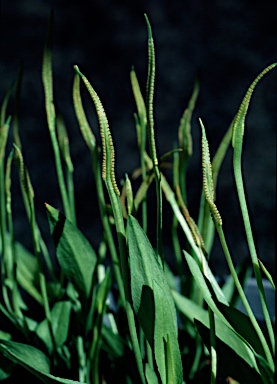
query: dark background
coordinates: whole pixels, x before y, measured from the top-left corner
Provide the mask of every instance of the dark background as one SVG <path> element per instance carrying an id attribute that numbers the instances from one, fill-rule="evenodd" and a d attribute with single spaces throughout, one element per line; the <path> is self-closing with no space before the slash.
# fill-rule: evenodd
<path id="1" fill-rule="evenodd" d="M 192 123 L 194 153 L 190 163 L 188 186 L 188 205 L 192 216 L 197 220 L 198 209 L 201 187 L 200 130 L 198 122 L 199 116 L 204 120 L 212 156 L 231 122 L 248 87 L 259 72 L 276 60 L 277 34 L 277 1 L 215 1 L 195 0 L 191 1 L 163 0 L 115 1 L 111 0 L 91 1 L 81 0 L 77 1 L 1 0 L 0 88 L 1 104 L 8 87 L 16 77 L 21 60 L 24 66 L 24 73 L 20 113 L 20 133 L 23 146 L 23 152 L 35 191 L 39 222 L 47 239 L 48 235 L 43 204 L 44 200 L 57 207 L 61 207 L 54 168 L 51 145 L 46 124 L 41 76 L 42 53 L 47 31 L 47 22 L 51 7 L 54 12 L 54 51 L 53 58 L 55 101 L 65 121 L 70 136 L 71 148 L 75 168 L 76 196 L 79 227 L 97 248 L 101 232 L 90 165 L 90 157 L 79 131 L 72 105 L 73 64 L 77 64 L 90 80 L 100 95 L 109 118 L 116 149 L 116 169 L 118 180 L 124 177 L 125 172 L 130 173 L 138 164 L 133 113 L 135 109 L 129 78 L 130 68 L 134 65 L 142 88 L 145 88 L 147 63 L 147 31 L 143 14 L 147 13 L 152 25 L 156 48 L 157 71 L 155 101 L 156 137 L 160 155 L 170 150 L 176 138 L 180 118 L 191 94 L 195 78 L 198 73 L 201 79 L 200 93 Z M 259 256 L 273 274 L 275 270 L 275 244 L 276 132 L 277 110 L 276 106 L 277 74 L 276 70 L 265 77 L 258 86 L 254 94 L 247 119 L 244 147 L 243 165 L 248 202 Z M 232 153 L 230 149 L 219 176 L 217 203 L 223 218 L 224 229 L 233 257 L 236 262 L 248 255 L 232 174 Z M 14 181 L 14 213 L 16 237 L 29 248 L 31 239 L 15 176 Z M 218 275 L 225 275 L 228 270 L 217 239 L 210 261 Z M 89 104 L 88 114 L 95 133 L 99 137 L 93 106 Z M 165 238 L 170 229 L 169 215 L 165 213 Z M 170 242 L 166 240 L 166 258 L 170 259 Z M 14 111 L 11 103 L 8 112 Z"/>

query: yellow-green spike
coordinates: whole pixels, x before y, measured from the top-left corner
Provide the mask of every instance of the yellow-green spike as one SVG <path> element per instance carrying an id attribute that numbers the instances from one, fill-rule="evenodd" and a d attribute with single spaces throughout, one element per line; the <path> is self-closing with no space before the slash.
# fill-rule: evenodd
<path id="1" fill-rule="evenodd" d="M 204 126 L 200 118 L 200 123 L 202 130 L 202 161 L 203 183 L 203 188 L 206 199 L 209 204 L 210 210 L 212 214 L 215 224 L 222 226 L 222 219 L 214 201 L 215 199 L 214 186 L 213 181 L 212 168 L 210 159 L 210 155 L 208 142 L 206 136 L 206 135 Z"/>
<path id="2" fill-rule="evenodd" d="M 107 117 L 104 108 L 100 99 L 98 95 L 86 77 L 82 74 L 77 65 L 75 65 L 74 68 L 76 72 L 81 78 L 85 85 L 93 101 L 95 106 L 100 128 L 100 134 L 102 142 L 102 150 L 103 154 L 102 165 L 102 177 L 105 181 L 108 177 L 111 182 L 114 190 L 117 195 L 120 196 L 120 192 L 117 186 L 115 175 L 115 155 L 113 142 L 111 134 Z"/>
<path id="3" fill-rule="evenodd" d="M 267 67 L 257 76 L 248 89 L 240 105 L 238 112 L 235 117 L 233 124 L 233 127 L 232 144 L 234 148 L 237 140 L 239 141 L 242 140 L 244 134 L 245 122 L 246 115 L 248 110 L 251 98 L 252 95 L 255 88 L 258 83 L 266 74 L 277 66 L 277 63 L 273 63 Z"/>

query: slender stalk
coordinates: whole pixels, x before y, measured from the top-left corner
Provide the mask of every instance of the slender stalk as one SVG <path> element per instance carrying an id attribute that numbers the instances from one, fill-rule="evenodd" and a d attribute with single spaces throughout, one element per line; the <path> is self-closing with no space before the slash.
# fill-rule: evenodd
<path id="1" fill-rule="evenodd" d="M 0 133 L 0 185 L 4 186 L 0 190 L 0 231 L 2 252 L 1 263 L 1 271 L 2 289 L 4 301 L 7 308 L 10 313 L 12 313 L 12 308 L 10 302 L 8 291 L 5 281 L 7 277 L 10 278 L 11 264 L 12 264 L 8 254 L 7 237 L 6 209 L 6 192 L 4 187 L 5 183 L 5 164 L 4 166 L 5 151 L 8 135 L 10 125 L 11 117 L 7 119 L 6 123 L 3 123 L 2 115 L 5 115 L 4 111 L 1 111 L 1 120 Z M 1 109 L 6 108 L 5 102 Z M 6 96 L 6 104 L 8 100 Z"/>
<path id="2" fill-rule="evenodd" d="M 155 68 L 155 54 L 154 41 L 152 36 L 152 32 L 150 23 L 146 15 L 145 15 L 148 31 L 148 71 L 146 95 L 147 125 L 149 144 L 151 159 L 152 159 L 154 172 L 156 184 L 156 198 L 157 202 L 156 223 L 156 233 L 157 251 L 163 262 L 162 239 L 162 200 L 161 177 L 156 149 L 154 130 L 153 102 L 154 96 Z"/>
<path id="3" fill-rule="evenodd" d="M 52 13 L 49 21 L 49 25 L 48 36 L 46 46 L 44 52 L 43 58 L 42 73 L 42 78 L 45 96 L 45 106 L 48 126 L 53 149 L 56 169 L 60 192 L 61 194 L 65 215 L 72 223 L 74 220 L 72 217 L 70 206 L 62 165 L 61 158 L 57 136 L 56 131 L 56 116 L 54 103 L 53 90 L 53 83 L 51 49 L 52 18 Z"/>
<path id="4" fill-rule="evenodd" d="M 274 364 L 271 352 L 268 346 L 268 344 L 260 327 L 250 306 L 240 282 L 233 263 L 226 241 L 223 230 L 221 226 L 216 226 L 219 237 L 225 256 L 228 265 L 236 287 L 238 291 L 241 300 L 252 324 L 260 340 L 262 345 L 268 362 L 270 367 L 274 370 Z"/>
<path id="5" fill-rule="evenodd" d="M 97 193 L 99 204 L 100 215 L 106 239 L 110 252 L 113 263 L 115 276 L 118 288 L 122 306 L 125 307 L 125 296 L 121 273 L 120 268 L 120 264 L 112 233 L 109 221 L 106 210 L 102 179 L 101 178 L 101 174 L 99 166 L 99 157 L 97 151 L 97 147 L 93 154 L 93 166 L 95 178 Z"/>
<path id="6" fill-rule="evenodd" d="M 145 159 L 144 158 L 146 143 L 146 135 L 147 119 L 146 115 L 147 115 L 145 104 L 143 99 L 138 81 L 136 74 L 133 68 L 132 68 L 130 76 L 133 91 L 136 103 L 138 114 L 139 115 L 135 114 L 135 118 L 139 150 L 140 154 L 140 159 L 142 178 L 142 182 L 144 182 L 147 176 Z M 147 194 L 146 192 L 142 201 L 142 227 L 147 234 Z"/>
<path id="7" fill-rule="evenodd" d="M 186 178 L 188 162 L 193 152 L 193 148 L 191 132 L 191 120 L 193 111 L 195 107 L 196 102 L 199 92 L 199 82 L 197 79 L 195 82 L 193 91 L 187 107 L 184 112 L 179 125 L 178 132 L 179 142 L 179 146 L 182 150 L 179 160 L 178 169 L 179 179 L 179 183 L 183 201 L 187 204 L 187 191 Z"/>
<path id="8" fill-rule="evenodd" d="M 5 166 L 4 165 L 5 151 L 8 135 L 11 119 L 11 117 L 9 117 L 6 123 L 3 124 L 3 126 L 0 126 L 0 181 L 2 186 L 6 185 L 5 184 L 5 174 L 4 170 Z M 6 253 L 6 207 L 5 188 L 3 187 L 0 191 L 0 218 L 1 228 L 2 252 L 4 256 L 2 259 L 3 264 L 5 262 L 4 261 Z"/>
<path id="9" fill-rule="evenodd" d="M 172 240 L 175 258 L 176 260 L 177 271 L 180 278 L 181 280 L 182 274 L 182 254 L 180 244 L 179 242 L 177 228 L 178 230 L 178 221 L 175 215 L 173 215 L 172 222 L 171 230 Z"/>
<path id="10" fill-rule="evenodd" d="M 195 341 L 196 347 L 195 355 L 192 363 L 191 366 L 189 374 L 189 380 L 192 380 L 194 377 L 196 372 L 197 372 L 201 358 L 203 349 L 203 345 L 201 337 L 199 333 L 197 333 L 195 337 Z"/>
<path id="11" fill-rule="evenodd" d="M 215 323 L 214 314 L 210 307 L 208 307 L 209 320 L 210 324 L 210 340 L 211 348 L 210 352 L 211 358 L 211 378 L 210 382 L 211 384 L 215 384 L 216 383 L 217 371 L 217 361 L 216 342 L 216 338 Z"/>
<path id="12" fill-rule="evenodd" d="M 38 258 L 39 265 L 40 265 L 42 271 L 43 257 L 45 261 L 50 274 L 53 281 L 57 281 L 54 271 L 51 259 L 49 255 L 48 250 L 42 238 L 40 231 L 36 222 L 35 214 L 34 201 L 34 193 L 30 179 L 28 171 L 24 163 L 24 160 L 21 152 L 19 148 L 14 143 L 14 147 L 17 153 L 17 157 L 19 165 L 20 183 L 21 190 L 26 211 L 29 222 L 31 226 L 32 232 L 33 241 L 35 253 Z"/>
<path id="13" fill-rule="evenodd" d="M 6 167 L 5 183 L 6 199 L 6 211 L 8 228 L 10 240 L 11 263 L 10 272 L 8 269 L 9 278 L 12 283 L 12 300 L 14 313 L 21 319 L 25 318 L 24 317 L 19 304 L 18 297 L 20 296 L 20 292 L 18 288 L 16 273 L 17 262 L 16 261 L 16 254 L 14 244 L 14 235 L 12 215 L 12 206 L 11 201 L 12 203 L 11 190 L 11 168 L 14 152 L 14 148 L 10 153 L 7 160 Z"/>
<path id="14" fill-rule="evenodd" d="M 89 384 L 87 372 L 88 372 L 86 366 L 86 356 L 84 348 L 84 342 L 82 337 L 81 336 L 77 336 L 76 342 L 76 346 L 78 355 L 78 364 L 79 376 L 79 380 L 80 382 L 84 382 L 88 381 L 88 384 Z"/>
<path id="15" fill-rule="evenodd" d="M 95 354 L 94 362 L 93 367 L 94 365 L 93 372 L 93 384 L 98 384 L 100 383 L 99 378 L 99 357 L 101 346 L 101 342 L 97 343 Z"/>
<path id="16" fill-rule="evenodd" d="M 93 328 L 93 335 L 91 344 L 89 349 L 87 361 L 87 366 L 88 380 L 89 384 L 90 382 L 94 383 L 98 383 L 98 375 L 95 374 L 95 361 L 97 346 L 99 343 L 101 339 L 99 332 L 99 324 L 95 324 Z M 93 379 L 91 381 L 90 377 L 91 378 Z"/>
<path id="17" fill-rule="evenodd" d="M 134 314 L 131 303 L 132 302 L 129 285 L 126 284 L 129 280 L 128 265 L 126 243 L 125 232 L 125 228 L 123 220 L 122 213 L 118 196 L 115 194 L 110 180 L 107 180 L 106 182 L 112 205 L 116 224 L 118 241 L 119 245 L 121 265 L 122 277 L 125 284 L 124 291 L 125 289 L 126 307 L 126 311 L 129 327 L 130 335 L 137 364 L 140 376 L 142 383 L 146 384 L 145 379 L 142 360 L 138 338 L 136 328 Z"/>
<path id="18" fill-rule="evenodd" d="M 275 340 L 273 328 L 269 313 L 263 285 L 261 273 L 256 250 L 253 237 L 248 211 L 245 195 L 242 173 L 242 154 L 243 140 L 245 125 L 245 120 L 253 92 L 259 81 L 269 72 L 277 66 L 277 63 L 273 63 L 264 69 L 253 81 L 247 91 L 242 101 L 237 114 L 232 125 L 232 143 L 234 151 L 233 154 L 233 165 L 235 181 L 242 215 L 249 249 L 252 261 L 254 272 L 256 279 L 263 313 L 270 340 L 272 351 L 275 351 Z"/>
<path id="19" fill-rule="evenodd" d="M 148 222 L 147 213 L 147 193 L 146 193 L 143 199 L 142 204 L 142 227 L 144 230 L 146 234 L 147 232 L 147 226 Z M 142 172 L 142 181 L 145 181 L 147 177 L 146 167 L 145 163 L 144 156 L 145 149 L 141 149 L 140 152 L 140 157 Z"/>
<path id="20" fill-rule="evenodd" d="M 275 338 L 272 323 L 270 317 L 262 279 L 258 258 L 252 232 L 247 206 L 243 184 L 241 169 L 241 167 L 237 165 L 240 161 L 235 154 L 235 149 L 234 152 L 234 170 L 235 178 L 239 200 L 243 219 L 247 240 L 252 261 L 260 298 L 262 309 L 270 340 L 272 349 L 272 351 L 275 351 Z"/>
<path id="21" fill-rule="evenodd" d="M 54 355 L 53 353 L 54 364 L 56 367 L 57 363 L 57 348 L 55 339 L 52 326 L 51 312 L 50 310 L 48 297 L 47 292 L 46 282 L 44 274 L 40 272 L 39 275 L 39 280 L 41 292 L 43 298 L 43 302 L 45 314 L 51 339 L 51 341 L 53 345 L 53 349 Z"/>
<path id="22" fill-rule="evenodd" d="M 74 169 L 70 154 L 69 144 L 69 140 L 67 132 L 66 127 L 62 118 L 59 114 L 56 119 L 57 131 L 57 137 L 60 150 L 61 154 L 62 154 L 65 166 L 66 180 L 66 186 L 68 197 L 68 202 L 70 209 L 71 213 L 70 218 L 71 216 L 71 222 L 77 227 L 76 219 L 75 204 L 74 187 L 73 178 Z"/>

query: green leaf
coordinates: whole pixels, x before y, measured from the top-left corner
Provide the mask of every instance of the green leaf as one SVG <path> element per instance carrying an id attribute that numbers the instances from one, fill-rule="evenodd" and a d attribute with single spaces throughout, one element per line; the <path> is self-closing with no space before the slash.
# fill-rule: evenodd
<path id="1" fill-rule="evenodd" d="M 273 278 L 265 266 L 259 258 L 259 264 L 263 272 L 269 281 L 271 285 L 274 290 L 275 292 L 276 290 L 276 288 Z"/>
<path id="2" fill-rule="evenodd" d="M 147 384 L 159 384 L 159 381 L 155 372 L 148 363 L 146 363 L 145 368 L 145 374 L 147 382 Z"/>
<path id="3" fill-rule="evenodd" d="M 134 96 L 138 113 L 139 122 L 140 124 L 140 128 L 143 128 L 138 136 L 138 143 L 140 148 L 145 146 L 145 136 L 144 127 L 146 126 L 147 122 L 146 114 L 146 109 L 143 97 L 140 88 L 138 80 L 134 69 L 132 68 L 130 75 L 131 83 Z"/>
<path id="4" fill-rule="evenodd" d="M 167 284 L 165 284 L 159 279 L 155 280 L 153 276 L 154 297 L 155 305 L 154 347 L 155 356 L 162 382 L 165 383 L 182 383 L 182 372 L 179 347 L 177 337 L 176 315 L 176 311 L 171 309 L 173 303 L 174 304 L 173 299 Z"/>
<path id="5" fill-rule="evenodd" d="M 159 257 L 157 255 L 154 251 L 145 233 L 135 218 L 130 215 L 127 221 L 127 233 L 129 253 L 130 263 L 131 285 L 131 290 L 134 309 L 137 314 L 141 303 L 141 297 L 143 286 L 146 285 L 152 289 L 153 285 L 152 281 L 153 277 L 159 278 L 158 276 L 163 278 L 164 275 Z"/>
<path id="6" fill-rule="evenodd" d="M 24 320 L 26 325 L 29 330 L 29 331 L 34 332 L 35 332 L 36 329 L 38 325 L 38 322 L 34 320 L 33 319 L 26 316 L 24 316 Z"/>
<path id="7" fill-rule="evenodd" d="M 70 323 L 71 301 L 61 301 L 56 303 L 55 303 L 51 311 L 51 323 L 56 346 L 57 347 L 62 347 L 66 340 L 68 335 L 69 321 Z M 53 349 L 53 345 L 47 321 L 45 318 L 38 326 L 36 330 L 37 335 L 42 339 L 47 347 L 50 354 L 52 353 Z"/>
<path id="8" fill-rule="evenodd" d="M 112 329 L 103 324 L 101 331 L 102 333 L 102 347 L 111 357 L 113 359 L 121 358 L 123 356 L 124 352 L 124 346 L 125 342 L 123 338 L 117 333 L 114 333 Z"/>
<path id="9" fill-rule="evenodd" d="M 236 306 L 237 303 L 240 297 L 235 284 L 232 274 L 230 274 L 222 287 L 222 290 L 227 300 L 230 304 L 231 307 Z M 236 273 L 237 271 L 238 278 L 242 285 L 242 287 L 244 287 L 249 277 L 250 279 L 252 272 L 251 264 L 250 266 L 249 262 L 249 258 L 247 257 L 246 257 L 241 264 L 236 267 Z"/>
<path id="10" fill-rule="evenodd" d="M 153 343 L 154 339 L 155 314 L 155 310 L 154 295 L 153 290 L 147 285 L 143 285 L 141 295 L 141 300 L 139 309 L 137 313 L 138 318 L 139 318 L 145 335 L 152 348 L 154 347 Z"/>
<path id="11" fill-rule="evenodd" d="M 184 112 L 182 117 L 180 123 L 178 130 L 179 145 L 183 150 L 181 157 L 183 154 L 185 158 L 188 159 L 188 157 L 192 155 L 193 149 L 191 130 L 191 122 L 193 111 L 194 111 L 199 92 L 200 85 L 198 79 L 196 79 L 194 86 L 193 92 L 190 99 L 187 107 Z"/>
<path id="12" fill-rule="evenodd" d="M 169 285 L 170 289 L 177 289 L 178 284 L 174 274 L 173 273 L 169 266 L 165 261 L 164 264 L 164 271 L 168 285 Z"/>
<path id="13" fill-rule="evenodd" d="M 263 382 L 258 369 L 254 355 L 252 352 L 233 331 L 217 318 L 216 321 L 216 340 L 218 364 L 218 372 L 221 372 L 225 376 L 230 376 L 241 383 L 250 384 L 262 384 Z M 209 327 L 204 325 L 201 321 L 195 320 L 195 323 L 200 334 L 207 348 L 210 348 L 210 332 Z"/>
<path id="14" fill-rule="evenodd" d="M 238 378 L 233 373 L 233 371 L 228 371 L 228 358 L 237 361 L 241 369 L 245 366 L 246 371 L 251 371 L 256 378 L 261 363 L 264 370 L 268 372 L 272 372 L 267 363 L 261 356 L 255 354 L 242 339 L 243 336 L 251 345 L 255 346 L 257 352 L 261 352 L 263 354 L 262 346 L 257 347 L 257 336 L 253 334 L 252 327 L 249 326 L 249 321 L 244 314 L 238 315 L 235 309 L 236 313 L 234 316 L 234 309 L 226 306 L 220 303 L 217 303 L 221 311 L 223 307 L 228 314 L 227 319 L 235 329 L 234 331 L 216 317 L 215 322 L 217 354 L 221 360 L 227 361 L 226 366 L 224 365 L 222 372 L 235 378 Z M 179 311 L 191 321 L 199 322 L 209 330 L 209 321 L 208 312 L 187 298 L 183 296 L 176 291 L 172 291 L 173 298 Z M 208 330 L 208 334 L 201 335 L 205 344 L 209 347 L 210 345 L 210 334 Z M 231 369 L 236 369 L 236 364 L 230 364 Z M 226 353 L 224 345 L 228 346 L 228 350 Z M 256 340 L 248 341 L 251 337 Z M 223 358 L 225 351 L 227 356 Z M 220 360 L 220 366 L 223 364 Z"/>
<path id="15" fill-rule="evenodd" d="M 86 326 L 87 330 L 91 329 L 91 333 L 93 336 L 88 348 L 87 359 L 85 359 L 88 365 L 86 370 L 87 372 L 94 371 L 94 376 L 98 375 L 98 363 L 99 359 L 100 347 L 102 340 L 102 334 L 101 330 L 103 325 L 103 318 L 106 311 L 107 303 L 107 296 L 109 292 L 111 285 L 111 278 L 110 271 L 108 268 L 105 272 L 104 278 L 102 275 L 102 281 L 101 281 L 96 294 L 94 310 L 94 318 L 92 322 Z"/>
<path id="16" fill-rule="evenodd" d="M 263 384 L 274 384 L 274 374 L 272 370 L 270 368 L 267 362 L 262 356 L 258 355 L 256 355 L 256 360 L 263 379 Z"/>
<path id="17" fill-rule="evenodd" d="M 4 158 L 5 154 L 5 150 L 8 137 L 9 130 L 11 119 L 11 117 L 8 117 L 7 122 L 1 126 L 0 127 L 0 162 L 2 162 Z"/>
<path id="18" fill-rule="evenodd" d="M 16 363 L 18 363 L 24 366 L 28 369 L 28 366 L 32 367 L 36 367 L 35 369 L 40 372 L 46 373 L 46 374 L 50 373 L 50 364 L 49 360 L 44 353 L 37 349 L 32 346 L 12 341 L 4 340 L 0 340 L 0 349 L 4 354 L 8 358 Z"/>
<path id="19" fill-rule="evenodd" d="M 185 257 L 191 272 L 198 286 L 201 291 L 203 296 L 207 303 L 214 312 L 216 314 L 221 318 L 224 320 L 223 316 L 218 309 L 213 299 L 213 294 L 211 293 L 200 268 L 196 261 L 188 253 L 184 251 Z M 207 278 L 213 288 L 217 298 L 219 301 L 224 303 L 224 304 L 228 305 L 228 303 L 225 297 L 218 287 L 219 286 L 215 285 L 212 279 L 211 280 Z"/>
<path id="20" fill-rule="evenodd" d="M 242 336 L 254 349 L 256 353 L 261 355 L 265 358 L 263 347 L 259 338 L 248 316 L 243 313 L 237 309 L 232 307 L 226 306 L 223 304 L 218 302 L 217 305 L 221 312 L 232 326 L 236 332 Z"/>
<path id="21" fill-rule="evenodd" d="M 8 359 L 4 356 L 2 351 L 0 351 L 0 381 L 7 379 L 10 375 L 15 364 L 9 359 Z M 0 330 L 0 339 L 9 340 L 11 339 L 11 335 L 10 334 Z"/>
<path id="22" fill-rule="evenodd" d="M 96 294 L 95 304 L 98 315 L 102 317 L 105 312 L 107 296 L 109 292 L 111 285 L 111 277 L 110 270 L 106 269 L 104 273 L 106 273 L 105 274 L 100 284 Z"/>
<path id="23" fill-rule="evenodd" d="M 45 383 L 48 384 L 56 384 L 57 382 L 67 384 L 75 384 L 79 383 L 79 382 L 61 378 L 54 376 L 50 374 L 50 364 L 48 359 L 44 353 L 37 349 L 29 345 L 19 343 L 10 341 L 0 340 L 0 349 L 4 354 L 4 356 L 12 361 L 21 365 L 32 373 Z"/>
<path id="24" fill-rule="evenodd" d="M 8 333 L 1 330 L 0 331 L 0 339 L 9 340 L 10 340 L 12 336 L 10 336 L 12 335 Z"/>
<path id="25" fill-rule="evenodd" d="M 0 127 L 2 128 L 5 123 L 6 119 L 7 119 L 6 114 L 7 108 L 11 95 L 14 86 L 14 82 L 13 82 L 8 89 L 8 90 L 5 96 L 1 106 L 0 113 Z M 1 144 L 0 147 L 1 149 Z"/>
<path id="26" fill-rule="evenodd" d="M 47 213 L 51 231 L 55 246 L 56 247 L 57 257 L 63 271 L 68 280 L 74 284 L 81 297 L 88 297 L 91 289 L 93 274 L 97 261 L 97 257 L 93 249 L 86 238 L 83 235 L 70 221 L 66 219 L 64 215 L 56 209 L 47 204 L 46 205 Z"/>
<path id="27" fill-rule="evenodd" d="M 172 290 L 172 295 L 174 299 L 176 305 L 181 314 L 185 315 L 191 322 L 194 322 L 194 319 L 200 320 L 202 322 L 206 324 L 208 324 L 208 312 L 194 302 L 188 298 L 182 295 L 178 292 L 174 290 Z"/>
<path id="28" fill-rule="evenodd" d="M 2 351 L 0 351 L 0 381 L 2 381 L 6 379 L 10 376 L 15 365 L 15 363 L 9 359 L 4 356 Z"/>
<path id="29" fill-rule="evenodd" d="M 92 154 L 93 153 L 96 145 L 96 140 L 94 135 L 92 132 L 88 122 L 86 116 L 83 106 L 80 91 L 80 76 L 75 72 L 74 80 L 73 85 L 73 100 L 75 112 L 79 125 L 82 134 L 84 139 L 90 150 Z"/>
<path id="30" fill-rule="evenodd" d="M 149 343 L 154 350 L 156 361 L 161 378 L 162 383 L 167 383 L 168 374 L 171 378 L 171 383 L 182 383 L 182 367 L 177 335 L 177 320 L 175 307 L 171 292 L 169 287 L 159 258 L 154 251 L 145 233 L 135 218 L 129 215 L 127 223 L 127 229 L 131 282 L 131 293 L 135 312 L 137 315 L 141 326 Z M 166 343 L 171 343 L 168 347 Z M 168 364 L 169 360 L 171 364 Z"/>
<path id="31" fill-rule="evenodd" d="M 15 245 L 15 250 L 17 262 L 17 279 L 22 288 L 38 302 L 42 305 L 43 301 L 42 297 L 39 291 L 36 286 L 36 279 L 38 279 L 39 267 L 38 263 L 38 259 L 34 256 L 24 247 L 20 243 L 16 242 Z"/>

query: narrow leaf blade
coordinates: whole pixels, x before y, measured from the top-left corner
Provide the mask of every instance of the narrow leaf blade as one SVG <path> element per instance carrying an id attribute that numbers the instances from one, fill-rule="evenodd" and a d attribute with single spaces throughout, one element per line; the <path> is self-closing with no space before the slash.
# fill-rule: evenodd
<path id="1" fill-rule="evenodd" d="M 88 298 L 91 288 L 93 274 L 97 261 L 97 257 L 93 249 L 86 238 L 83 235 L 69 220 L 67 220 L 63 214 L 54 208 L 47 204 L 46 205 L 47 213 L 53 239 L 56 247 L 57 257 L 60 264 L 68 280 L 72 282 L 83 298 L 83 296 Z"/>
<path id="2" fill-rule="evenodd" d="M 28 370 L 42 381 L 47 384 L 56 384 L 57 382 L 65 384 L 82 384 L 79 382 L 67 379 L 56 377 L 50 374 L 50 364 L 48 359 L 44 353 L 37 349 L 29 345 L 24 344 L 11 341 L 0 340 L 0 351 L 2 351 L 6 357 L 12 361 L 21 365 Z"/>
<path id="3" fill-rule="evenodd" d="M 140 324 L 147 338 L 155 353 L 155 357 L 161 379 L 163 383 L 167 383 L 167 376 L 171 374 L 171 381 L 175 383 L 182 383 L 182 367 L 179 347 L 177 337 L 177 320 L 175 307 L 171 292 L 167 282 L 165 274 L 162 267 L 160 259 L 154 251 L 145 233 L 138 222 L 134 217 L 129 216 L 127 223 L 127 233 L 130 263 L 131 285 L 131 293 L 135 312 L 139 318 Z M 166 348 L 166 343 L 170 343 L 170 347 Z M 169 358 L 172 364 L 168 364 L 167 358 Z M 167 353 L 170 349 L 170 354 Z M 170 374 L 167 370 L 170 369 Z"/>

